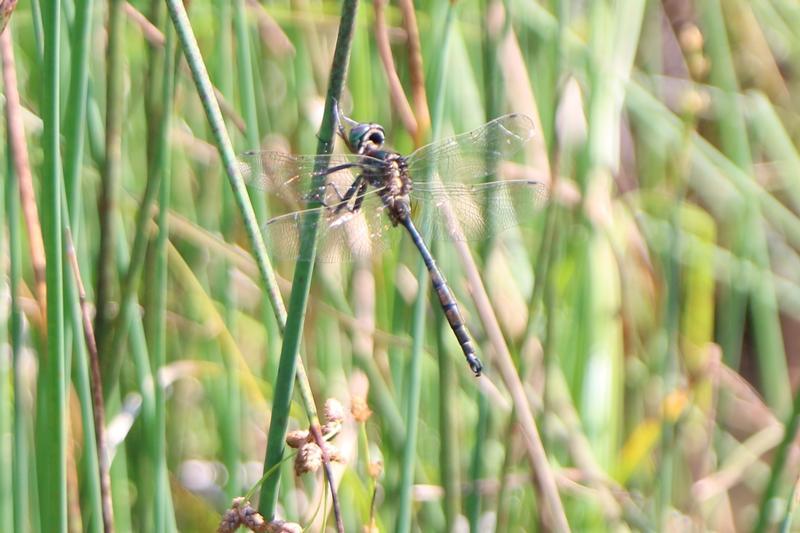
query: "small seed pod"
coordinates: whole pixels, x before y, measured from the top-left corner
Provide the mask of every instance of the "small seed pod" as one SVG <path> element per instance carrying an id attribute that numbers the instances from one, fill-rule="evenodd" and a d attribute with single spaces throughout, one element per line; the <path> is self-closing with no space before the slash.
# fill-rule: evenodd
<path id="1" fill-rule="evenodd" d="M 261 514 L 248 504 L 247 506 L 240 511 L 241 519 L 241 523 L 253 531 L 266 531 L 266 522 Z"/>
<path id="2" fill-rule="evenodd" d="M 324 443 L 324 448 L 329 460 L 333 462 L 344 463 L 345 461 L 340 451 L 334 444 L 327 442 Z"/>
<path id="3" fill-rule="evenodd" d="M 325 418 L 328 423 L 343 423 L 345 412 L 341 403 L 337 399 L 330 398 L 325 402 L 324 411 Z"/>
<path id="4" fill-rule="evenodd" d="M 362 423 L 366 421 L 370 417 L 372 413 L 367 404 L 366 398 L 362 397 L 353 397 L 351 404 L 351 412 L 355 420 Z"/>
<path id="5" fill-rule="evenodd" d="M 382 462 L 378 461 L 369 463 L 368 469 L 368 473 L 370 477 L 374 479 L 378 479 L 382 474 L 383 468 Z"/>
<path id="6" fill-rule="evenodd" d="M 246 500 L 242 497 L 237 497 L 232 500 L 231 506 L 223 515 L 217 529 L 217 533 L 232 533 L 237 530 L 241 522 L 241 518 L 240 513 L 242 504 L 246 504 Z"/>
<path id="7" fill-rule="evenodd" d="M 290 447 L 295 448 L 300 448 L 304 444 L 309 441 L 310 436 L 308 430 L 295 430 L 288 433 L 286 438 L 286 442 Z"/>
<path id="8" fill-rule="evenodd" d="M 268 528 L 265 530 L 271 533 L 302 533 L 303 531 L 302 527 L 299 524 L 291 522 L 287 522 L 277 519 L 269 523 Z"/>
<path id="9" fill-rule="evenodd" d="M 332 437 L 330 436 L 339 432 L 342 426 L 341 422 L 328 422 L 324 424 L 320 427 L 321 434 L 327 439 Z"/>
<path id="10" fill-rule="evenodd" d="M 217 529 L 217 533 L 233 533 L 239 528 L 240 520 L 238 511 L 234 509 L 228 509 L 223 515 Z"/>
<path id="11" fill-rule="evenodd" d="M 305 443 L 300 448 L 295 458 L 295 473 L 298 475 L 308 472 L 316 472 L 322 464 L 322 450 L 314 443 Z"/>

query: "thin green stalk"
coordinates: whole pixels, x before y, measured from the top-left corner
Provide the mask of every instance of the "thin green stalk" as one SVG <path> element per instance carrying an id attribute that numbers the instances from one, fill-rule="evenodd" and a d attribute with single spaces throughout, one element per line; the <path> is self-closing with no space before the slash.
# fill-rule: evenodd
<path id="1" fill-rule="evenodd" d="M 425 333 L 425 315 L 428 292 L 428 271 L 421 257 L 417 269 L 418 291 L 412 312 L 411 327 L 413 341 L 407 377 L 406 416 L 407 434 L 402 457 L 397 520 L 395 527 L 395 533 L 407 533 L 411 530 L 412 514 L 412 493 L 416 460 L 417 435 L 419 422 L 420 384 L 421 363 Z M 455 19 L 455 6 L 449 2 L 441 36 L 441 44 L 439 48 L 435 81 L 432 81 L 434 87 L 431 123 L 431 139 L 436 140 L 441 134 L 444 110 L 447 56 L 451 32 Z M 431 227 L 427 220 L 422 221 L 421 234 L 426 241 L 430 240 Z"/>
<path id="2" fill-rule="evenodd" d="M 37 63 L 42 64 L 44 60 L 45 52 L 44 34 L 42 12 L 39 0 L 31 0 L 31 15 L 34 37 L 34 39 Z"/>
<path id="3" fill-rule="evenodd" d="M 473 449 L 470 465 L 469 476 L 470 480 L 469 491 L 465 505 L 471 533 L 475 533 L 480 531 L 481 496 L 479 491 L 478 480 L 482 478 L 484 469 L 483 467 L 482 446 L 476 444 Z M 489 419 L 491 415 L 491 406 L 487 395 L 480 392 L 478 394 L 478 402 L 479 414 L 475 432 L 477 440 L 485 439 L 489 429 Z"/>
<path id="4" fill-rule="evenodd" d="M 236 61 L 238 69 L 237 83 L 245 126 L 245 142 L 247 150 L 256 150 L 260 148 L 261 138 L 258 123 L 258 117 L 256 97 L 254 64 L 251 49 L 251 35 L 248 29 L 244 0 L 235 0 L 234 5 L 234 20 L 236 39 Z M 268 295 L 264 294 L 262 298 L 262 313 L 267 336 L 267 342 L 271 345 L 268 354 L 277 353 L 277 345 L 280 333 L 277 317 L 270 313 L 270 304 Z M 265 221 L 268 216 L 267 206 L 264 195 L 255 190 L 251 200 L 256 217 L 259 222 Z M 277 357 L 268 357 L 264 375 L 268 378 L 274 378 L 276 373 Z"/>
<path id="5" fill-rule="evenodd" d="M 774 456 L 771 466 L 770 477 L 761 499 L 758 516 L 753 531 L 757 533 L 762 533 L 768 530 L 773 498 L 777 496 L 781 476 L 785 473 L 784 469 L 789 451 L 795 439 L 800 422 L 800 391 L 795 395 L 790 416 L 786 424 L 783 438 Z M 791 506 L 791 501 L 786 504 Z"/>
<path id="6" fill-rule="evenodd" d="M 21 245 L 19 221 L 20 216 L 18 176 L 15 174 L 11 157 L 7 157 L 7 178 L 5 182 L 5 213 L 7 221 L 9 260 L 9 285 L 11 298 L 9 313 L 9 333 L 13 372 L 12 383 L 14 392 L 13 415 L 12 472 L 13 516 L 13 530 L 22 533 L 30 531 L 30 511 L 28 475 L 28 442 L 26 437 L 29 433 L 29 406 L 25 405 L 24 383 L 22 358 L 23 338 L 23 324 L 20 300 L 21 275 L 22 271 L 21 257 L 22 249 Z M 9 153 L 11 153 L 10 143 L 6 144 Z"/>
<path id="7" fill-rule="evenodd" d="M 225 485 L 225 492 L 229 500 L 239 495 L 241 490 L 242 432 L 242 393 L 236 366 L 231 364 L 230 358 L 223 357 L 224 380 L 220 380 L 219 387 L 220 396 L 217 405 L 222 458 L 228 473 Z M 230 61 L 234 56 L 232 47 L 233 3 L 228 0 L 215 0 L 214 7 L 219 29 L 215 37 L 215 48 L 213 56 L 212 81 L 227 100 L 233 101 L 234 87 L 234 66 L 241 68 L 240 61 Z M 233 332 L 236 327 L 236 293 L 233 289 L 232 270 L 226 260 L 214 274 L 214 282 L 224 309 L 223 315 L 226 327 Z M 227 183 L 221 182 L 220 230 L 226 240 L 235 240 L 236 222 L 236 214 L 233 194 Z M 262 298 L 267 305 L 264 310 L 265 316 L 270 314 L 267 296 L 262 292 Z M 247 145 L 247 149 L 254 149 L 257 147 Z"/>
<path id="8" fill-rule="evenodd" d="M 446 528 L 448 532 L 454 531 L 456 520 L 460 513 L 460 498 L 461 494 L 459 478 L 459 440 L 457 418 L 454 406 L 457 400 L 456 376 L 452 354 L 447 348 L 446 340 L 451 334 L 449 327 L 445 322 L 443 313 L 435 313 L 437 348 L 439 375 L 439 388 L 438 386 L 440 448 L 439 452 L 441 484 L 444 489 L 444 496 L 443 503 Z"/>
<path id="9" fill-rule="evenodd" d="M 64 329 L 61 208 L 60 113 L 60 36 L 61 4 L 59 0 L 47 3 L 44 13 L 44 93 L 42 109 L 43 129 L 42 141 L 44 156 L 42 187 L 42 230 L 45 248 L 47 291 L 47 349 L 45 359 L 41 362 L 38 388 L 37 453 L 40 510 L 39 514 L 41 527 L 44 531 L 67 532 L 66 429 L 66 391 Z"/>
<path id="10" fill-rule="evenodd" d="M 120 358 L 110 348 L 111 299 L 112 287 L 116 272 L 114 267 L 115 231 L 113 226 L 117 207 L 122 169 L 122 134 L 124 111 L 123 69 L 124 65 L 124 14 L 121 9 L 125 0 L 112 0 L 109 4 L 106 72 L 107 78 L 105 140 L 105 155 L 101 176 L 101 195 L 99 205 L 100 229 L 99 247 L 96 270 L 97 274 L 95 298 L 96 309 L 95 328 L 100 352 L 109 360 L 104 360 L 104 366 L 114 366 L 114 360 Z M 107 399 L 113 389 L 110 382 L 104 378 L 104 386 Z"/>
<path id="11" fill-rule="evenodd" d="M 62 218 L 66 236 L 65 255 L 72 261 L 72 265 L 65 265 L 64 277 L 68 319 L 72 334 L 74 386 L 80 403 L 84 450 L 82 456 L 84 467 L 83 489 L 85 494 L 81 506 L 84 519 L 90 522 L 84 524 L 85 530 L 94 532 L 113 531 L 114 527 L 111 503 L 109 468 L 107 453 L 107 442 L 105 436 L 104 411 L 101 393 L 93 395 L 92 383 L 90 383 L 87 347 L 92 351 L 93 364 L 97 364 L 97 353 L 93 334 L 84 336 L 84 327 L 91 327 L 89 312 L 82 314 L 82 305 L 86 304 L 82 285 L 77 284 L 79 273 L 74 245 L 69 237 L 69 222 L 67 217 L 66 194 L 62 198 Z M 99 374 L 95 374 L 94 378 L 99 378 Z"/>
<path id="12" fill-rule="evenodd" d="M 152 218 L 152 209 L 160 186 L 161 174 L 151 169 L 148 173 L 148 178 L 144 193 L 137 213 L 133 244 L 131 248 L 130 259 L 122 288 L 119 311 L 114 321 L 114 328 L 109 334 L 111 338 L 104 346 L 103 359 L 103 381 L 104 393 L 107 400 L 113 396 L 118 385 L 119 374 L 123 359 L 124 349 L 129 332 L 129 328 L 137 309 L 137 294 L 146 257 L 147 245 L 149 238 L 148 226 Z M 114 228 L 115 215 L 108 222 L 110 228 Z"/>
<path id="13" fill-rule="evenodd" d="M 282 353 L 293 353 L 291 357 L 282 358 L 284 370 L 290 380 L 289 384 L 285 384 L 285 375 L 278 374 L 279 384 L 282 388 L 281 404 L 286 406 L 277 419 L 273 417 L 273 424 L 283 418 L 275 427 L 284 430 L 270 428 L 272 437 L 268 439 L 268 457 L 270 453 L 270 442 L 273 450 L 278 444 L 275 440 L 279 432 L 285 436 L 288 419 L 288 408 L 291 398 L 291 379 L 296 375 L 303 403 L 312 425 L 318 425 L 313 399 L 302 364 L 297 364 L 297 351 L 309 286 L 311 262 L 304 262 L 304 267 L 295 270 L 294 304 L 289 304 L 303 315 L 298 319 L 296 310 L 290 328 L 287 316 L 256 220 L 235 156 L 232 145 L 225 129 L 220 109 L 214 96 L 211 84 L 183 4 L 176 0 L 167 0 L 168 9 L 176 29 L 182 49 L 189 65 L 228 177 L 251 244 L 262 281 L 281 329 L 291 329 L 293 341 L 282 347 Z M 349 29 L 343 32 L 341 27 L 333 64 L 342 66 L 332 71 L 328 102 L 320 136 L 320 150 L 331 151 L 333 138 L 333 100 L 340 95 L 344 80 L 348 46 L 341 45 L 343 36 L 347 42 L 352 31 L 352 20 Z M 274 495 L 270 497 L 269 512 L 262 512 L 267 516 L 272 516 L 277 500 L 276 481 L 268 480 L 268 491 Z M 315 236 L 311 239 L 305 238 L 306 248 L 301 247 L 301 252 L 315 252 Z M 355 2 L 346 3 L 344 11 L 351 19 L 355 10 Z M 280 438 L 281 453 L 284 437 Z M 305 278 L 308 283 L 297 283 Z M 332 489 L 334 482 L 329 478 Z M 294 349 L 286 347 L 294 344 Z M 267 471 L 271 466 L 265 465 Z M 334 494 L 334 508 L 336 501 Z"/>
<path id="14" fill-rule="evenodd" d="M 80 173 L 84 152 L 89 71 L 88 64 L 92 26 L 92 13 L 94 0 L 77 0 L 70 52 L 70 84 L 68 93 L 64 126 L 64 179 L 70 215 L 70 224 L 76 244 L 79 243 L 81 202 L 80 187 L 81 182 Z"/>
<path id="15" fill-rule="evenodd" d="M 288 427 L 288 418 L 295 373 L 304 373 L 302 366 L 297 365 L 300 343 L 316 253 L 317 225 L 320 214 L 314 210 L 304 219 L 300 240 L 300 260 L 295 268 L 288 313 L 277 374 L 264 468 L 268 470 L 280 461 L 283 455 L 285 438 Z M 340 98 L 344 85 L 357 11 L 358 0 L 347 0 L 343 3 L 338 35 L 331 68 L 324 115 L 318 134 L 317 154 L 328 154 L 332 152 L 335 126 L 334 105 Z M 260 491 L 259 507 L 265 517 L 272 518 L 277 504 L 280 471 L 266 480 Z M 323 161 L 314 170 L 318 173 L 325 169 Z M 299 384 L 305 388 L 307 381 L 299 378 Z"/>
<path id="16" fill-rule="evenodd" d="M 158 373 L 166 364 L 166 313 L 167 291 L 167 243 L 169 231 L 168 223 L 171 183 L 171 153 L 169 135 L 172 123 L 175 77 L 175 60 L 176 53 L 174 31 L 171 26 L 167 26 L 165 32 L 166 43 L 164 49 L 161 99 L 162 105 L 156 152 L 155 171 L 161 174 L 159 195 L 158 230 L 155 245 L 155 271 L 153 293 L 155 297 L 153 303 L 152 368 L 155 387 L 155 455 L 156 459 L 155 478 L 156 488 L 154 496 L 154 532 L 159 533 L 169 531 L 169 475 L 166 459 L 166 401 L 164 388 L 158 383 Z"/>
<path id="17" fill-rule="evenodd" d="M 8 322 L 12 363 L 12 384 L 14 392 L 13 415 L 12 472 L 13 516 L 14 531 L 28 531 L 29 503 L 28 495 L 29 487 L 27 481 L 28 448 L 25 437 L 29 433 L 25 422 L 31 419 L 25 415 L 29 410 L 23 403 L 24 399 L 21 361 L 23 333 L 23 323 L 20 302 L 20 293 L 22 269 L 21 255 L 20 228 L 19 223 L 20 215 L 19 177 L 15 172 L 12 157 L 13 149 L 11 136 L 6 134 L 6 161 L 7 177 L 4 181 L 5 204 L 5 216 L 8 236 L 10 305 Z"/>
<path id="18" fill-rule="evenodd" d="M 13 526 L 14 513 L 12 495 L 12 463 L 13 459 L 11 445 L 11 414 L 12 392 L 10 388 L 11 384 L 11 354 L 7 352 L 0 354 L 0 529 L 11 530 Z M 5 210 L 6 206 L 5 197 L 9 190 L 8 185 L 0 190 L 0 220 L 5 220 Z M 5 327 L 0 329 L 0 344 L 7 345 L 9 332 Z M 4 232 L 0 237 L 0 249 L 7 250 Z M 7 287 L 5 278 L 0 284 L 0 290 L 5 292 Z M 10 163 L 10 157 L 6 157 L 6 162 Z M 7 272 L 3 271 L 4 279 Z M 14 178 L 7 178 L 7 182 Z"/>

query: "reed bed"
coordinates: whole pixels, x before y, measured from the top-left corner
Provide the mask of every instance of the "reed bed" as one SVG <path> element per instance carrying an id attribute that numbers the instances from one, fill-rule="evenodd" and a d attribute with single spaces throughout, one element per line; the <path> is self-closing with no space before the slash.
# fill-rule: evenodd
<path id="1" fill-rule="evenodd" d="M 5 143 L 0 236 L 0 531 L 397 531 L 788 531 L 796 529 L 800 395 L 795 393 L 800 306 L 800 7 L 787 0 L 569 2 L 524 0 L 359 2 L 50 0 L 0 1 Z M 537 180 L 550 192 L 541 207 L 520 213 L 513 228 L 475 243 L 432 240 L 426 223 L 420 227 L 456 297 L 485 371 L 474 378 L 431 290 L 428 272 L 408 237 L 397 228 L 385 253 L 357 261 L 328 261 L 320 216 L 305 217 L 298 243 L 304 260 L 285 259 L 286 244 L 265 239 L 264 222 L 292 206 L 254 186 L 244 153 L 256 150 L 325 155 L 345 150 L 336 134 L 337 104 L 356 120 L 384 125 L 389 145 L 403 154 L 513 112 L 530 116 L 536 132 L 523 151 L 497 167 L 498 178 Z"/>

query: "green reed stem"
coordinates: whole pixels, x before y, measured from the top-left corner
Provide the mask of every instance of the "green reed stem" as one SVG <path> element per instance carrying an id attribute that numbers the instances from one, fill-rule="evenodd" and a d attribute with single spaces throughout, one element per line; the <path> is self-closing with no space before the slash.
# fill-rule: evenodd
<path id="1" fill-rule="evenodd" d="M 442 313 L 435 313 L 436 333 L 439 375 L 438 399 L 439 403 L 439 423 L 440 445 L 439 455 L 440 465 L 440 476 L 444 494 L 443 502 L 446 530 L 454 531 L 456 520 L 460 513 L 461 492 L 459 478 L 459 451 L 460 447 L 458 429 L 457 417 L 455 405 L 457 398 L 456 374 L 452 354 L 447 348 L 446 340 L 452 335 Z"/>
<path id="2" fill-rule="evenodd" d="M 113 226 L 116 212 L 122 171 L 122 136 L 124 109 L 124 33 L 125 23 L 122 8 L 124 0 L 112 0 L 109 4 L 108 27 L 107 32 L 108 38 L 106 72 L 107 77 L 106 100 L 105 153 L 101 175 L 101 196 L 99 205 L 100 231 L 95 300 L 96 306 L 95 330 L 98 337 L 98 347 L 108 360 L 104 360 L 104 366 L 115 368 L 122 355 L 109 351 L 111 312 L 110 308 L 112 287 L 117 272 L 114 267 L 115 231 Z M 110 383 L 104 380 L 107 399 L 113 388 Z"/>
<path id="3" fill-rule="evenodd" d="M 407 433 L 402 458 L 397 520 L 395 527 L 395 533 L 407 533 L 411 530 L 412 514 L 412 493 L 416 463 L 417 438 L 419 419 L 421 365 L 425 334 L 425 318 L 428 293 L 428 273 L 424 261 L 420 258 L 417 271 L 419 283 L 418 293 L 412 310 L 412 347 L 407 378 L 406 417 Z M 436 79 L 432 81 L 433 97 L 431 124 L 431 140 L 437 140 L 441 134 L 444 110 L 447 57 L 451 32 L 455 19 L 455 6 L 449 2 L 441 36 L 441 44 L 438 51 L 437 67 L 434 71 Z M 430 222 L 423 220 L 420 231 L 425 241 L 430 241 Z"/>
<path id="4" fill-rule="evenodd" d="M 265 470 L 279 462 L 287 427 L 293 377 L 297 377 L 304 406 L 313 425 L 318 424 L 313 399 L 304 369 L 296 360 L 309 288 L 312 261 L 302 262 L 295 272 L 295 280 L 290 307 L 295 310 L 290 322 L 280 297 L 275 278 L 241 174 L 238 167 L 232 145 L 224 126 L 224 122 L 184 6 L 178 0 L 167 0 L 168 10 L 175 26 L 180 43 L 189 65 L 218 148 L 238 206 L 243 217 L 245 228 L 254 251 L 257 265 L 280 328 L 287 331 L 283 347 L 267 451 Z M 348 23 L 341 26 L 332 69 L 327 108 L 320 133 L 320 153 L 331 153 L 334 127 L 333 116 L 333 100 L 339 96 L 343 85 L 355 11 L 356 1 L 344 3 L 343 18 Z M 267 480 L 268 503 L 263 515 L 271 517 L 277 502 L 278 475 Z M 315 252 L 315 226 L 310 241 L 306 231 L 302 250 L 313 259 Z"/>
<path id="5" fill-rule="evenodd" d="M 756 533 L 762 533 L 768 530 L 769 524 L 770 512 L 772 508 L 771 503 L 777 494 L 780 480 L 785 471 L 784 470 L 789 451 L 795 439 L 800 422 L 800 391 L 795 395 L 790 416 L 785 426 L 785 430 L 783 438 L 775 454 L 771 467 L 770 477 L 763 494 L 759 508 L 759 513 L 753 531 Z M 791 505 L 790 501 L 787 505 Z"/>
<path id="6" fill-rule="evenodd" d="M 61 0 L 54 0 L 46 5 L 43 12 L 44 32 L 44 90 L 42 110 L 43 128 L 42 140 L 44 159 L 41 196 L 42 200 L 42 230 L 45 248 L 47 292 L 47 345 L 46 358 L 41 362 L 38 388 L 37 453 L 40 512 L 40 523 L 43 531 L 67 532 L 66 441 L 66 391 L 64 331 L 62 243 L 60 180 L 61 167 L 60 154 L 60 33 Z"/>
<path id="7" fill-rule="evenodd" d="M 7 221 L 9 264 L 9 273 L 10 305 L 8 322 L 13 373 L 12 382 L 14 393 L 13 412 L 12 477 L 13 511 L 13 531 L 26 532 L 30 530 L 30 489 L 28 473 L 29 456 L 27 451 L 31 448 L 28 441 L 31 406 L 25 404 L 25 380 L 23 374 L 22 352 L 23 348 L 23 319 L 20 294 L 22 275 L 22 251 L 19 220 L 20 215 L 19 176 L 14 172 L 13 149 L 10 135 L 6 135 L 7 163 L 7 177 L 5 181 L 5 214 Z M 7 126 L 7 132 L 11 129 Z"/>
<path id="8" fill-rule="evenodd" d="M 89 71 L 90 38 L 92 29 L 92 11 L 95 0 L 77 0 L 70 52 L 70 82 L 64 124 L 64 179 L 70 215 L 70 224 L 76 244 L 79 240 L 81 203 L 80 174 L 84 152 Z"/>
<path id="9" fill-rule="evenodd" d="M 165 390 L 158 382 L 159 371 L 166 365 L 166 331 L 167 275 L 167 244 L 169 232 L 168 221 L 171 187 L 171 154 L 169 134 L 171 130 L 174 99 L 176 49 L 173 27 L 166 25 L 161 94 L 162 105 L 156 147 L 155 171 L 161 175 L 159 194 L 158 231 L 154 249 L 155 263 L 154 287 L 152 343 L 153 379 L 155 383 L 155 456 L 157 462 L 155 466 L 154 523 L 156 533 L 169 531 L 169 474 L 166 459 L 166 405 Z"/>
<path id="10" fill-rule="evenodd" d="M 295 371 L 304 372 L 301 366 L 297 365 L 299 349 L 316 253 L 317 227 L 319 212 L 313 211 L 304 218 L 300 241 L 300 259 L 295 268 L 293 283 L 275 387 L 271 420 L 268 437 L 264 469 L 266 471 L 279 462 L 283 454 Z M 332 152 L 335 126 L 334 105 L 340 98 L 344 86 L 358 5 L 358 0 L 346 0 L 343 4 L 338 35 L 331 68 L 326 101 L 325 111 L 318 135 L 317 154 L 328 154 Z M 261 490 L 259 507 L 266 518 L 271 518 L 274 514 L 277 503 L 280 472 L 266 480 Z M 320 162 L 314 170 L 318 173 L 324 170 L 325 162 Z M 300 387 L 307 387 L 307 381 L 300 379 Z"/>

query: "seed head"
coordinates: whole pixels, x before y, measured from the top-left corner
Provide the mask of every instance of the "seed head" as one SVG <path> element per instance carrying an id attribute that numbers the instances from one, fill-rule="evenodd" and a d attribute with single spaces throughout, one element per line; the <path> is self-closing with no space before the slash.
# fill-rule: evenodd
<path id="1" fill-rule="evenodd" d="M 330 398 L 325 402 L 324 411 L 325 418 L 328 423 L 343 423 L 345 412 L 341 403 L 337 399 Z"/>
<path id="2" fill-rule="evenodd" d="M 295 458 L 295 473 L 298 475 L 308 472 L 316 472 L 322 464 L 322 451 L 315 443 L 307 442 L 301 446 Z"/>
<path id="3" fill-rule="evenodd" d="M 362 423 L 364 422 L 371 416 L 372 412 L 369 408 L 365 397 L 356 396 L 352 398 L 351 407 L 351 412 L 355 420 Z"/>
<path id="4" fill-rule="evenodd" d="M 310 440 L 310 433 L 306 430 L 295 430 L 287 433 L 286 441 L 289 446 L 293 448 L 298 448 Z"/>

